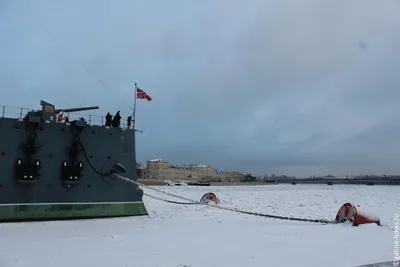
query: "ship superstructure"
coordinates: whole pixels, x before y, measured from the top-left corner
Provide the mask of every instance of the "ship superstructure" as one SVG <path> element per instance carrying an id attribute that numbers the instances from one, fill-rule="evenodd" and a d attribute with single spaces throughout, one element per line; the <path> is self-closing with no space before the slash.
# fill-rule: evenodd
<path id="1" fill-rule="evenodd" d="M 67 219 L 146 215 L 147 213 L 142 199 L 143 191 L 134 184 L 128 184 L 112 174 L 116 172 L 137 181 L 135 146 L 135 130 L 131 127 L 107 127 L 103 125 L 93 125 L 89 122 L 82 119 L 71 120 L 61 115 L 79 111 L 97 109 L 99 107 L 93 107 L 66 109 L 55 109 L 55 105 L 41 100 L 41 110 L 28 112 L 25 117 L 11 118 L 4 115 L 0 117 L 0 221 L 40 220 L 49 219 Z"/>

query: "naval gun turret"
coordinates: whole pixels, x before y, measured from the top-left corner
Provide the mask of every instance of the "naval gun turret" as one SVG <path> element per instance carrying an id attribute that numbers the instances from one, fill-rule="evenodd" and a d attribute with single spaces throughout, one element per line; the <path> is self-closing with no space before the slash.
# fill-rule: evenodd
<path id="1" fill-rule="evenodd" d="M 39 123 L 42 121 L 46 122 L 50 122 L 57 121 L 55 116 L 61 112 L 67 113 L 74 112 L 99 109 L 99 107 L 97 106 L 85 107 L 78 108 L 60 109 L 55 109 L 54 105 L 42 100 L 41 101 L 40 103 L 42 107 L 42 110 L 28 112 L 27 116 L 30 122 L 34 122 Z"/>

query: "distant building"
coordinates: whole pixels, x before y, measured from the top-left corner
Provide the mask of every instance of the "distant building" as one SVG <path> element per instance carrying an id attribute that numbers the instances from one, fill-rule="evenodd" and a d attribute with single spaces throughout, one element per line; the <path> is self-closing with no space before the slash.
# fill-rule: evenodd
<path id="1" fill-rule="evenodd" d="M 244 175 L 242 173 L 234 171 L 227 171 L 219 172 L 210 165 L 206 164 L 193 164 L 180 166 L 170 165 L 168 160 L 162 159 L 155 159 L 147 161 L 146 167 L 138 167 L 138 175 L 140 179 L 152 179 L 175 180 L 190 180 L 197 181 L 201 180 L 212 181 L 240 181 Z"/>
<path id="2" fill-rule="evenodd" d="M 242 180 L 244 175 L 240 172 L 231 170 L 224 170 L 226 171 L 222 171 L 218 172 L 218 176 L 220 177 L 222 181 L 233 182 L 238 182 Z"/>

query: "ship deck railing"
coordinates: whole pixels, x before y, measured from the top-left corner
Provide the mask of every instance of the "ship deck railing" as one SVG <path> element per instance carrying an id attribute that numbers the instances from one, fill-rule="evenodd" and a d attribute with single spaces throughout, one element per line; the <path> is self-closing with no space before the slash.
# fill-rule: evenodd
<path id="1" fill-rule="evenodd" d="M 88 125 L 99 126 L 105 126 L 105 116 L 97 115 L 90 114 L 86 112 L 72 112 L 67 114 L 67 118 L 68 116 L 69 121 L 78 120 L 81 118 L 84 118 Z M 11 106 L 0 106 L 0 118 L 6 118 L 17 119 L 22 120 L 26 116 L 29 111 L 38 111 L 34 109 L 15 107 Z M 121 117 L 121 124 L 120 128 L 126 129 L 127 121 L 127 117 Z M 113 116 L 116 114 L 112 114 Z"/>

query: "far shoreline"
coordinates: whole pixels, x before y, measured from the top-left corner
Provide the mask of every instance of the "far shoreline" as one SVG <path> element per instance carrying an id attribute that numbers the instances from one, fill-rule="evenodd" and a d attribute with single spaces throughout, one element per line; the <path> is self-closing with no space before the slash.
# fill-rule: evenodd
<path id="1" fill-rule="evenodd" d="M 281 180 L 253 181 L 231 182 L 210 182 L 210 186 L 254 186 L 275 185 L 280 184 L 303 185 L 330 185 L 328 186 L 337 185 L 361 185 L 372 186 L 376 185 L 399 186 L 400 184 L 400 180 L 394 180 L 372 179 L 291 179 L 289 180 Z M 164 180 L 160 179 L 139 179 L 138 182 L 144 185 L 151 186 L 166 186 Z M 190 182 L 185 180 L 181 180 L 184 182 Z M 207 186 L 197 185 L 203 187 L 209 187 Z M 187 186 L 193 186 L 192 184 Z"/>

